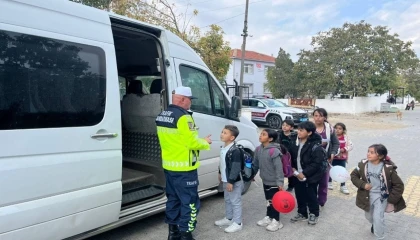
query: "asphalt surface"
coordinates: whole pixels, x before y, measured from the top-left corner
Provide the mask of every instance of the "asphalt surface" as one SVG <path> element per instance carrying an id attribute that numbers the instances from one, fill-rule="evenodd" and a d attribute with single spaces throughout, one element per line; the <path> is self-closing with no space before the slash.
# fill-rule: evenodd
<path id="1" fill-rule="evenodd" d="M 202 200 L 202 206 L 198 218 L 198 224 L 194 236 L 197 240 L 206 239 L 257 239 L 262 240 L 266 239 L 311 240 L 321 239 L 325 240 L 342 239 L 375 239 L 374 235 L 370 233 L 370 225 L 364 217 L 364 212 L 355 206 L 355 200 L 356 190 L 351 182 L 347 183 L 351 195 L 345 195 L 339 192 L 339 186 L 335 183 L 335 190 L 330 190 L 328 201 L 320 215 L 319 223 L 313 227 L 304 222 L 291 223 L 290 218 L 296 214 L 296 210 L 289 214 L 281 215 L 281 221 L 284 225 L 283 229 L 273 233 L 257 226 L 256 222 L 265 216 L 265 201 L 261 181 L 258 187 L 253 183 L 247 194 L 243 196 L 243 221 L 244 227 L 242 231 L 230 234 L 224 233 L 222 228 L 214 226 L 214 221 L 223 217 L 224 211 L 224 202 L 222 196 L 213 196 Z M 353 169 L 361 159 L 365 158 L 368 146 L 375 143 L 383 143 L 388 149 L 389 155 L 397 165 L 399 174 L 406 184 L 404 196 L 409 208 L 399 213 L 390 213 L 385 215 L 385 221 L 387 226 L 386 239 L 420 240 L 420 120 L 420 110 L 418 106 L 414 111 L 404 111 L 403 120 L 397 120 L 395 114 L 383 114 L 378 117 L 383 122 L 398 126 L 398 128 L 375 128 L 375 119 L 369 119 L 372 129 L 366 128 L 358 130 L 357 123 L 352 126 L 348 126 L 350 136 L 354 144 L 354 149 L 350 155 L 348 170 Z M 162 240 L 167 238 L 167 227 L 164 223 L 164 214 L 162 213 L 133 223 L 91 238 L 88 240 Z M 345 122 L 345 118 L 340 119 Z"/>

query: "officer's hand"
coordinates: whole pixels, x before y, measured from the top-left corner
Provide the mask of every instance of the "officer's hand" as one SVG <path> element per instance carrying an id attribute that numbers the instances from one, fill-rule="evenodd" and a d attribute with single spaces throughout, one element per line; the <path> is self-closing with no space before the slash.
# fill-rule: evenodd
<path id="1" fill-rule="evenodd" d="M 212 140 L 210 139 L 211 135 L 208 135 L 208 136 L 204 138 L 209 144 L 212 144 Z"/>
<path id="2" fill-rule="evenodd" d="M 226 188 L 226 189 L 228 192 L 232 192 L 233 190 L 233 185 L 231 183 L 227 183 Z"/>

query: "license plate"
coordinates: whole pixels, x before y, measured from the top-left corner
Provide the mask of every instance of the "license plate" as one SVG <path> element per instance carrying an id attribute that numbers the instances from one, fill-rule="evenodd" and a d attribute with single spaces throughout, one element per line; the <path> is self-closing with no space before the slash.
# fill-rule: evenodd
<path id="1" fill-rule="evenodd" d="M 300 120 L 301 122 L 308 121 L 308 118 L 301 118 Z"/>

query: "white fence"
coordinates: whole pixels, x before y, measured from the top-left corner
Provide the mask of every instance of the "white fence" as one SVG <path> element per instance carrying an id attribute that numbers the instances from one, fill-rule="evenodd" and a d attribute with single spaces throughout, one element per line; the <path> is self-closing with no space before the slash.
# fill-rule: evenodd
<path id="1" fill-rule="evenodd" d="M 352 114 L 356 114 L 372 112 L 376 112 L 380 111 L 381 103 L 386 103 L 386 97 L 380 96 L 374 96 L 370 97 L 355 97 L 352 99 L 318 99 L 315 101 L 315 105 L 320 108 L 324 108 L 330 113 Z M 412 100 L 416 100 L 413 98 L 404 98 L 404 104 L 398 103 L 400 104 L 391 105 L 391 109 L 392 108 L 404 109 L 407 103 Z M 288 99 L 276 99 L 287 104 L 289 103 Z"/>

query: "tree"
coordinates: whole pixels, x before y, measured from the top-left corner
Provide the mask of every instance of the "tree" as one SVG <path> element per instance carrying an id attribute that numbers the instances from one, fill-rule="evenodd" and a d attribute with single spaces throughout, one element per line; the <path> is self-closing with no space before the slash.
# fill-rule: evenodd
<path id="1" fill-rule="evenodd" d="M 116 0 L 70 0 L 70 1 L 83 4 L 88 6 L 93 7 L 104 10 L 109 11 L 111 7 L 111 3 Z"/>
<path id="2" fill-rule="evenodd" d="M 275 61 L 275 66 L 268 69 L 267 74 L 267 82 L 265 85 L 266 88 L 269 89 L 275 98 L 283 98 L 288 95 L 296 96 L 298 92 L 299 84 L 296 79 L 293 69 L 295 65 L 291 59 L 290 54 L 281 48 L 279 49 L 278 55 Z"/>
<path id="3" fill-rule="evenodd" d="M 329 88 L 333 85 L 334 89 L 330 89 L 334 94 L 351 91 L 356 95 L 365 95 L 368 93 L 382 93 L 395 86 L 396 79 L 400 70 L 412 69 L 417 64 L 418 60 L 414 52 L 411 47 L 412 43 L 403 41 L 399 39 L 397 34 L 390 34 L 389 29 L 383 26 L 378 26 L 374 27 L 366 22 L 362 21 L 356 24 L 346 23 L 340 28 L 333 28 L 325 32 L 321 32 L 314 36 L 311 43 L 313 50 L 309 51 L 301 51 L 300 56 L 302 70 L 311 72 L 305 72 L 304 75 L 317 76 L 319 81 L 326 73 L 324 87 Z M 314 79 L 306 79 L 306 81 L 311 81 Z"/>
<path id="4" fill-rule="evenodd" d="M 420 100 L 420 63 L 419 66 L 417 68 L 408 70 L 403 73 L 402 74 L 402 79 L 403 77 L 405 84 L 406 89 L 407 87 L 407 93 L 414 97 L 418 100 Z"/>
<path id="5" fill-rule="evenodd" d="M 334 80 L 334 74 L 329 66 L 324 62 L 320 60 L 323 56 L 320 56 L 318 52 L 314 52 L 302 50 L 298 55 L 300 56 L 298 61 L 295 65 L 294 71 L 296 78 L 296 83 L 299 84 L 298 88 L 296 89 L 301 97 L 321 98 L 331 92 L 336 88 Z"/>
<path id="6" fill-rule="evenodd" d="M 167 0 L 152 0 L 148 1 L 134 0 L 69 0 L 101 9 L 114 12 L 137 20 L 160 26 L 174 33 L 183 40 L 197 52 L 219 80 L 225 76 L 229 70 L 230 58 L 230 52 L 229 43 L 223 40 L 224 33 L 221 27 L 212 24 L 209 31 L 202 36 L 199 28 L 191 23 L 192 18 L 198 15 L 198 12 L 195 8 L 190 15 L 188 7 L 180 14 L 175 3 L 171 3 Z M 214 44 L 210 41 L 216 41 Z"/>
<path id="7" fill-rule="evenodd" d="M 213 73 L 220 82 L 226 76 L 229 66 L 231 62 L 230 53 L 231 49 L 228 42 L 224 41 L 222 28 L 216 25 L 211 25 L 210 27 L 211 29 L 203 36 L 199 39 L 195 46 L 196 50 Z"/>

